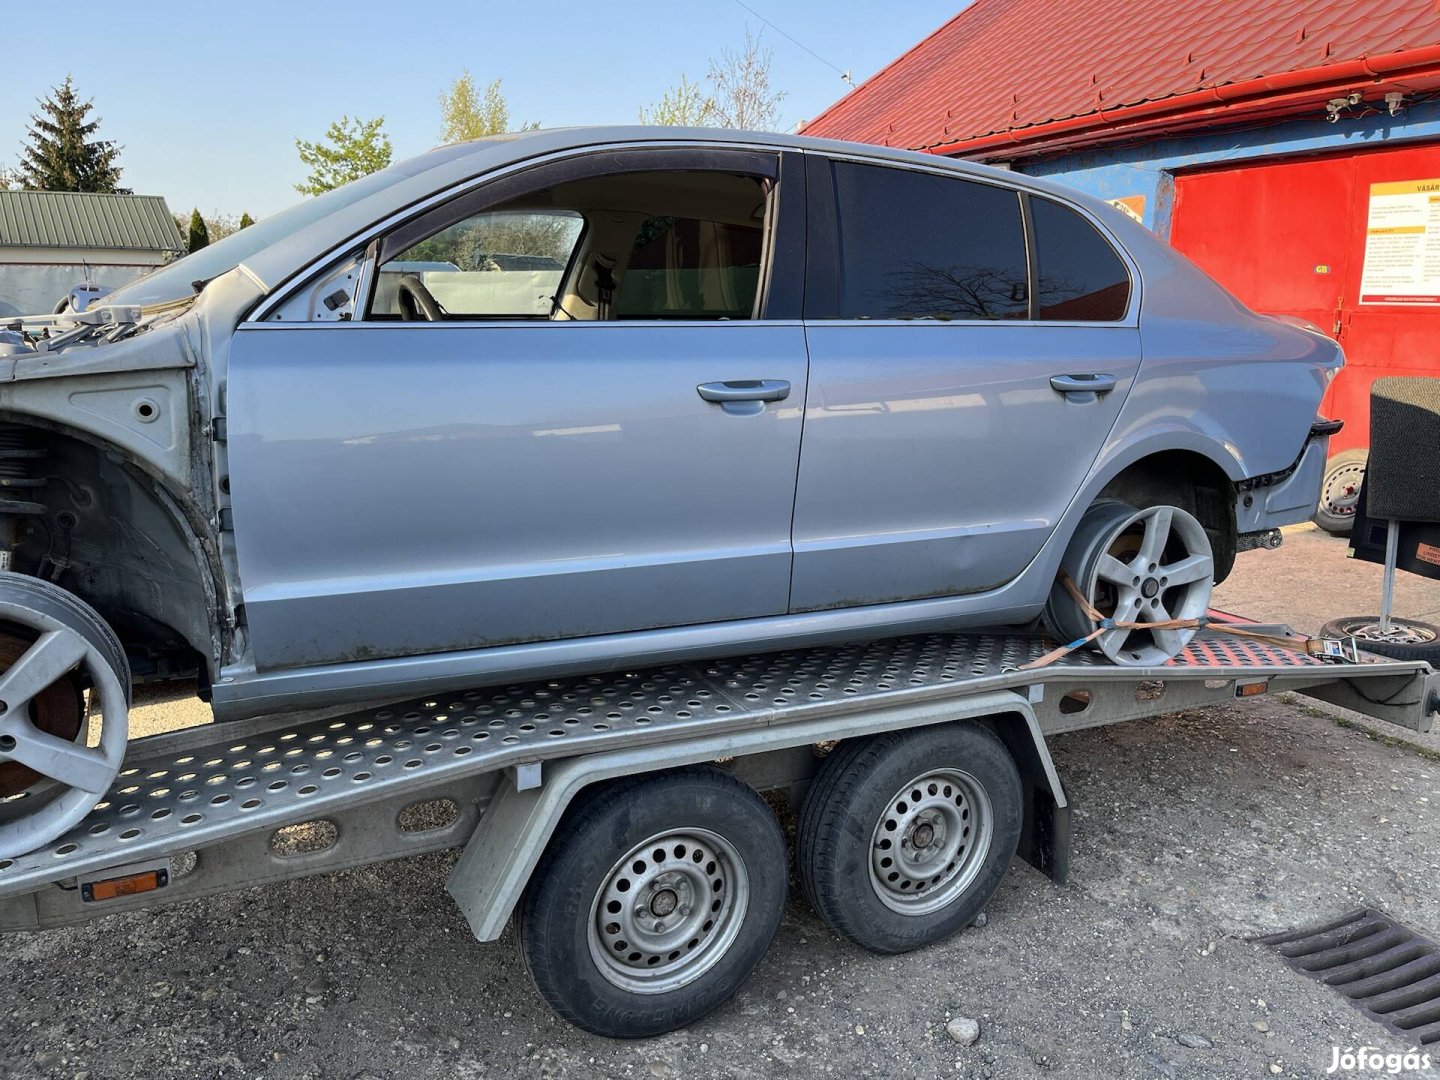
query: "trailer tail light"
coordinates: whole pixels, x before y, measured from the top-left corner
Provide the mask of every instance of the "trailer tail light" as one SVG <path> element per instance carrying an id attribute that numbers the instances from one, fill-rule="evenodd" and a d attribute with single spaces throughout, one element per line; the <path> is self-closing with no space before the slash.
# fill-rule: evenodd
<path id="1" fill-rule="evenodd" d="M 94 881 L 81 881 L 80 890 L 83 901 L 88 902 L 104 901 L 151 892 L 167 886 L 169 882 L 169 869 L 161 867 L 154 867 Z"/>
<path id="2" fill-rule="evenodd" d="M 1245 698 L 1259 696 L 1265 694 L 1268 689 L 1268 680 L 1262 680 L 1243 682 L 1237 680 L 1235 687 L 1235 694 L 1237 698 Z"/>

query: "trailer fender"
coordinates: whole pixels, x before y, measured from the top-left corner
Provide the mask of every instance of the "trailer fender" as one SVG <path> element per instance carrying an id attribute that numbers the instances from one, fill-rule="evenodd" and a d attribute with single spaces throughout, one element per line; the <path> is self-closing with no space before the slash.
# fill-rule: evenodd
<path id="1" fill-rule="evenodd" d="M 1064 820 L 1063 839 L 1068 843 L 1068 822 L 1063 793 L 1032 706 L 1022 695 L 1009 691 L 997 691 L 962 700 L 920 701 L 813 720 L 758 727 L 752 732 L 723 734 L 638 747 L 509 769 L 451 873 L 447 886 L 479 941 L 494 941 L 500 936 L 530 881 L 533 870 L 575 796 L 589 784 L 697 763 L 936 723 L 983 719 L 1005 738 L 1033 793 L 1022 854 L 1042 869 L 1069 861 L 1052 847 L 1063 835 L 1056 822 Z M 1037 844 L 1045 852 L 1038 863 L 1031 856 Z M 1033 814 L 1033 806 L 1045 804 L 1044 815 Z"/>

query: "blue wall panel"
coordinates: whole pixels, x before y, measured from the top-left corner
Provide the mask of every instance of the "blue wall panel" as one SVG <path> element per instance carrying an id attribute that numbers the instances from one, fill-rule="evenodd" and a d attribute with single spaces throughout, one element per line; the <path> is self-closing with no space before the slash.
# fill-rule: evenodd
<path id="1" fill-rule="evenodd" d="M 1325 119 L 1292 121 L 1215 134 L 1204 133 L 1127 146 L 1083 151 L 1017 167 L 1027 174 L 1048 178 L 1104 199 L 1141 195 L 1145 198 L 1144 223 L 1161 236 L 1169 237 L 1173 196 L 1173 175 L 1176 170 L 1237 163 L 1274 156 L 1374 149 L 1428 139 L 1440 139 L 1440 100 L 1411 105 L 1393 117 L 1383 114 L 1329 123 Z"/>

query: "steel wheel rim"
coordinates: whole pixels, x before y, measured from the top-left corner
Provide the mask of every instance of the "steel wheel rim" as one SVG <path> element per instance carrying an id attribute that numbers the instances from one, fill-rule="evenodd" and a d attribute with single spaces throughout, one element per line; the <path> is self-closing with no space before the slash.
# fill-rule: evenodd
<path id="1" fill-rule="evenodd" d="M 1168 504 L 1138 511 L 1121 504 L 1110 504 L 1088 514 L 1077 537 L 1080 558 L 1071 573 L 1088 602 L 1104 616 L 1123 622 L 1149 624 L 1202 618 L 1208 609 L 1214 579 L 1214 561 L 1209 539 L 1199 521 L 1187 512 Z M 1115 663 L 1127 666 L 1157 666 L 1182 653 L 1198 630 L 1142 628 L 1115 627 L 1096 637 L 1095 646 Z M 1087 635 L 1098 626 L 1093 619 L 1077 613 L 1077 621 Z"/>
<path id="2" fill-rule="evenodd" d="M 988 793 L 974 777 L 960 769 L 945 768 L 924 771 L 892 794 L 872 833 L 869 878 L 877 897 L 891 910 L 904 915 L 923 916 L 944 908 L 967 890 L 980 872 L 993 842 L 994 816 Z"/>
<path id="3" fill-rule="evenodd" d="M 1436 639 L 1436 634 L 1425 627 L 1417 626 L 1399 619 L 1391 619 L 1389 631 L 1382 631 L 1379 622 L 1357 624 L 1346 629 L 1350 635 L 1360 640 L 1396 644 L 1424 646 L 1433 643 Z"/>
<path id="4" fill-rule="evenodd" d="M 1357 509 L 1360 488 L 1366 469 L 1366 462 L 1350 462 L 1334 470 L 1324 478 L 1320 501 L 1322 510 L 1338 517 L 1353 517 Z M 1336 488 L 1342 489 L 1340 495 L 1336 494 Z"/>
<path id="5" fill-rule="evenodd" d="M 673 991 L 701 977 L 725 956 L 743 924 L 750 895 L 748 873 L 738 851 L 727 839 L 712 831 L 698 827 L 661 831 L 636 846 L 608 870 L 591 906 L 587 933 L 590 955 L 602 975 L 612 984 L 633 993 L 655 994 Z"/>

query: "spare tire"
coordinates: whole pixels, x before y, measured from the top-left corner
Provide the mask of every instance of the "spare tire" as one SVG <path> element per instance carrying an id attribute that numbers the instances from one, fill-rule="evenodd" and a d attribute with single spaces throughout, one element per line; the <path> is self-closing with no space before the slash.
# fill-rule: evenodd
<path id="1" fill-rule="evenodd" d="M 1389 633 L 1381 635 L 1378 615 L 1344 617 L 1328 622 L 1321 629 L 1319 637 L 1330 638 L 1354 637 L 1360 649 L 1378 655 L 1401 660 L 1440 661 L 1440 627 L 1421 621 L 1391 617 Z"/>
<path id="2" fill-rule="evenodd" d="M 1317 508 L 1311 520 L 1323 530 L 1338 537 L 1348 537 L 1351 531 L 1368 460 L 1368 449 L 1351 449 L 1332 456 L 1327 463 Z"/>

